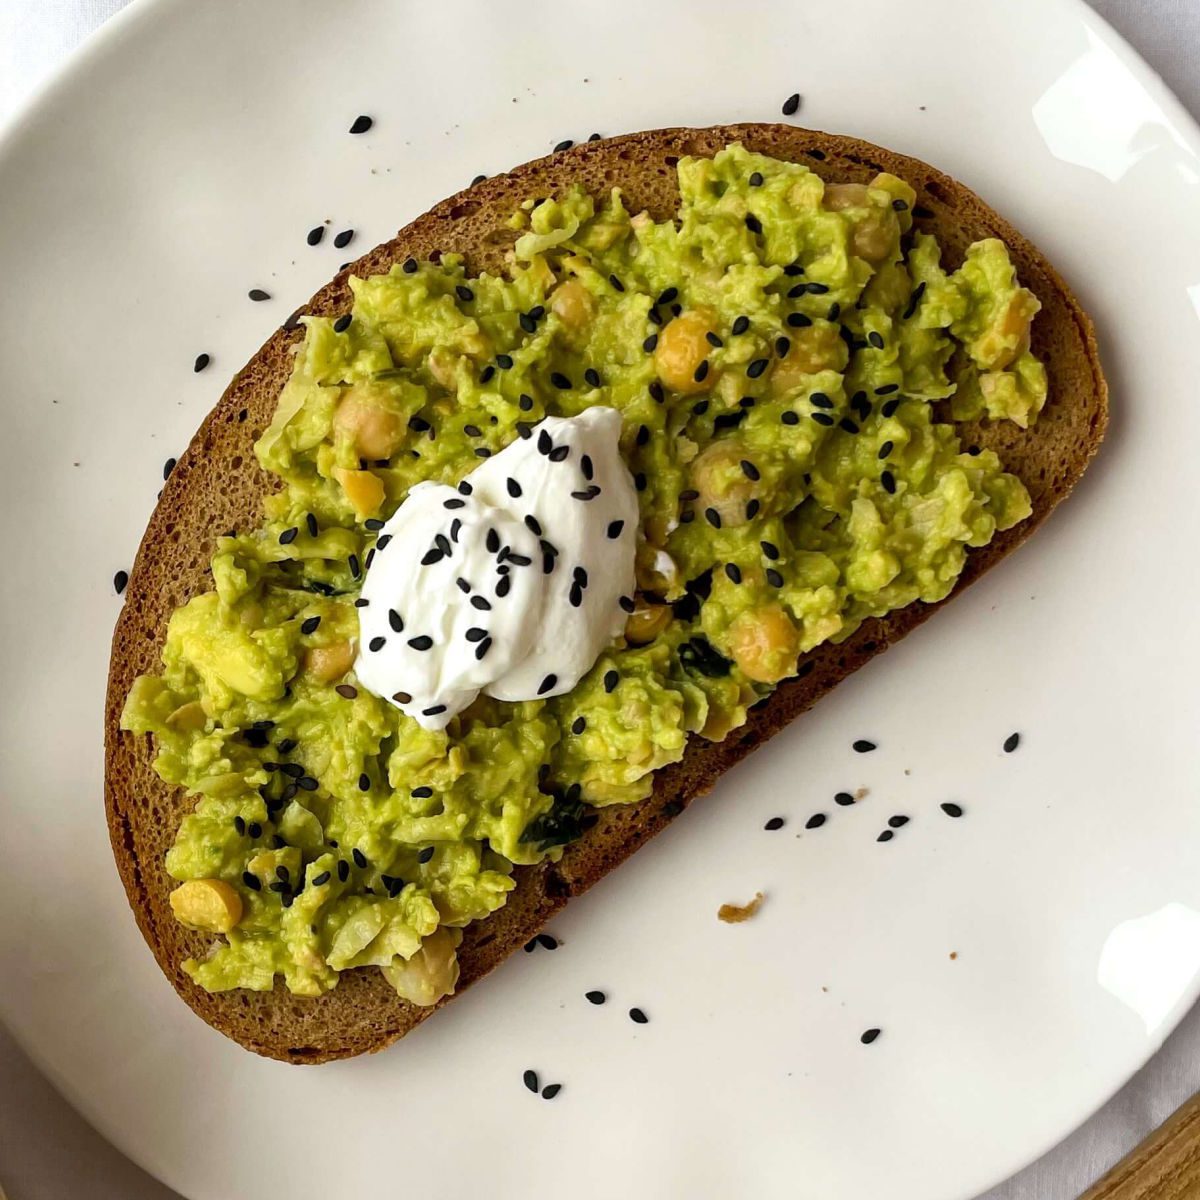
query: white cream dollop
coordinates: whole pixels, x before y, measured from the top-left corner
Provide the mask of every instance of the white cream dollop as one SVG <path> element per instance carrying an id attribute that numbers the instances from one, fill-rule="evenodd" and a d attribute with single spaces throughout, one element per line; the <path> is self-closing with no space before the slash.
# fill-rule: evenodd
<path id="1" fill-rule="evenodd" d="M 623 629 L 632 602 L 638 505 L 634 483 L 619 453 L 620 414 L 610 407 L 593 406 L 574 418 L 549 417 L 473 471 L 458 487 L 430 482 L 417 483 L 377 537 L 375 553 L 362 586 L 357 674 L 360 683 L 431 730 L 441 729 L 481 692 L 509 702 L 549 697 L 570 691 Z"/>

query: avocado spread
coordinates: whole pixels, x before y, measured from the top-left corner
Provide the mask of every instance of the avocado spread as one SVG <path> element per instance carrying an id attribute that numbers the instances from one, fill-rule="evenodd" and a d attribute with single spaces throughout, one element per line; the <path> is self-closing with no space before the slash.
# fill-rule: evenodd
<path id="1" fill-rule="evenodd" d="M 819 643 L 844 639 L 866 618 L 950 593 L 972 548 L 1030 514 L 1028 492 L 991 451 L 963 450 L 953 421 L 984 416 L 1032 425 L 1047 396 L 1045 369 L 1028 348 L 1036 297 L 1019 285 L 1003 243 L 976 242 L 957 271 L 944 270 L 936 238 L 912 229 L 913 190 L 896 176 L 829 186 L 805 167 L 729 147 L 714 157 L 679 161 L 679 214 L 661 222 L 626 210 L 618 188 L 600 202 L 578 189 L 525 202 L 511 219 L 516 245 L 505 276 L 468 277 L 458 256 L 400 264 L 384 275 L 353 280 L 350 319 L 307 317 L 293 372 L 255 453 L 283 485 L 264 497 L 261 526 L 217 540 L 212 586 L 171 616 L 159 674 L 136 680 L 121 727 L 156 737 L 158 773 L 198 797 L 166 858 L 177 919 L 215 935 L 210 953 L 183 966 L 204 989 L 271 989 L 277 976 L 303 996 L 331 990 L 347 967 L 378 966 L 405 998 L 427 1005 L 455 988 L 460 929 L 504 905 L 516 866 L 555 857 L 594 821 L 594 807 L 647 797 L 656 770 L 682 757 L 690 736 L 721 740 Z M 597 404 L 621 414 L 620 452 L 637 488 L 636 592 L 625 629 L 567 694 L 513 703 L 481 695 L 442 730 L 430 731 L 357 681 L 358 594 L 381 527 L 419 481 L 456 483 L 547 415 L 572 417 Z"/>

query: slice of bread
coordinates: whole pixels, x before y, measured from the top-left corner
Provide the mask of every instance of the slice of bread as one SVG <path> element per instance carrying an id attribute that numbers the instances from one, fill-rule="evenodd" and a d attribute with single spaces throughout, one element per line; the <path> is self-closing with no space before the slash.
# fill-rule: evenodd
<path id="1" fill-rule="evenodd" d="M 302 332 L 291 320 L 271 337 L 233 381 L 173 470 L 141 543 L 114 638 L 106 710 L 106 805 L 115 858 L 136 920 L 162 969 L 184 1000 L 209 1024 L 258 1054 L 296 1063 L 316 1063 L 382 1049 L 434 1012 L 400 1000 L 378 969 L 347 971 L 334 991 L 316 1000 L 294 996 L 279 983 L 271 993 L 240 991 L 210 994 L 196 986 L 179 966 L 186 957 L 203 954 L 210 937 L 185 930 L 172 916 L 164 857 L 194 799 L 162 782 L 153 770 L 153 740 L 119 732 L 117 720 L 135 676 L 156 671 L 171 611 L 210 585 L 207 569 L 217 534 L 258 523 L 262 495 L 273 483 L 258 467 L 251 446 L 270 420 Z M 384 272 L 410 255 L 423 260 L 441 251 L 463 253 L 470 271 L 499 271 L 514 237 L 504 221 L 520 201 L 579 183 L 598 195 L 619 184 L 631 213 L 644 209 L 661 221 L 678 209 L 675 163 L 683 155 L 712 155 L 728 143 L 807 165 L 828 181 L 866 181 L 884 169 L 906 179 L 917 191 L 916 227 L 937 233 L 947 262 L 956 266 L 971 241 L 994 236 L 1006 242 L 1022 283 L 1034 291 L 1044 306 L 1033 327 L 1033 348 L 1049 369 L 1050 399 L 1035 428 L 1025 433 L 1009 422 L 962 426 L 963 443 L 994 448 L 1032 494 L 1033 516 L 970 554 L 954 596 L 1028 537 L 1075 485 L 1101 441 L 1107 420 L 1107 395 L 1091 321 L 1041 253 L 966 187 L 924 163 L 851 138 L 779 125 L 746 125 L 645 132 L 582 145 L 489 179 L 441 203 L 339 274 L 300 311 L 333 316 L 349 308 L 348 276 Z M 865 624 L 842 645 L 824 645 L 803 658 L 799 677 L 783 685 L 721 744 L 692 739 L 682 760 L 658 773 L 652 797 L 636 805 L 601 808 L 597 824 L 558 861 L 517 869 L 517 885 L 503 909 L 466 930 L 460 953 L 462 991 L 531 938 L 569 899 L 600 879 L 716 783 L 724 771 L 818 700 L 841 680 L 930 616 L 936 607 L 918 603 Z"/>

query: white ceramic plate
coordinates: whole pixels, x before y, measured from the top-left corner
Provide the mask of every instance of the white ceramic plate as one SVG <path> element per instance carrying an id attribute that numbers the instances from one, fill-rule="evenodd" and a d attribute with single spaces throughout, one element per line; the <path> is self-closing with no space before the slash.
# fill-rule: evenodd
<path id="1" fill-rule="evenodd" d="M 126 1152 L 193 1200 L 255 1195 L 524 1195 L 568 1180 L 575 1196 L 952 1200 L 994 1183 L 1071 1130 L 1145 1060 L 1200 991 L 1197 482 L 1200 135 L 1156 79 L 1096 17 L 1074 0 L 795 3 L 609 0 L 605 5 L 436 3 L 142 0 L 102 31 L 0 145 L 0 372 L 3 378 L 0 496 L 6 554 L 0 581 L 4 842 L 0 887 L 0 1015 L 70 1099 Z M 161 477 L 235 368 L 337 265 L 472 178 L 546 152 L 559 139 L 673 124 L 773 118 L 792 91 L 805 96 L 799 120 L 913 152 L 964 178 L 1043 247 L 1098 318 L 1115 414 L 1106 448 L 1075 497 L 1018 556 L 727 778 L 717 792 L 555 924 L 564 947 L 516 959 L 397 1047 L 371 1059 L 305 1070 L 256 1059 L 205 1027 L 175 998 L 134 929 L 110 861 L 101 803 L 101 708 L 117 569 L 128 566 Z M 770 897 L 758 919 L 738 928 L 717 923 L 715 908 L 761 889 Z M 356 229 L 351 250 L 304 244 L 309 226 Z M 521 1087 L 527 1066 L 566 1086 L 551 1103 Z M 890 845 L 874 840 L 893 813 L 913 817 Z M 835 807 L 833 793 L 868 787 L 853 809 Z M 377 119 L 366 137 L 346 133 L 359 112 Z M 869 757 L 850 751 L 858 736 L 879 742 Z M 965 805 L 963 820 L 940 813 L 946 799 Z M 608 991 L 603 1008 L 582 999 L 589 987 Z"/>

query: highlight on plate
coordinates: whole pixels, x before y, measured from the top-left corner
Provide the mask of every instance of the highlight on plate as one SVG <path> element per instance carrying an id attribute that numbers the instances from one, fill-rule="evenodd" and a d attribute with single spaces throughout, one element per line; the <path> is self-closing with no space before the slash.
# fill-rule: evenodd
<path id="1" fill-rule="evenodd" d="M 912 228 L 913 188 L 886 172 L 865 183 L 827 183 L 805 166 L 730 147 L 711 157 L 678 160 L 679 213 L 665 221 L 626 209 L 619 187 L 597 199 L 578 187 L 527 199 L 510 217 L 516 246 L 505 274 L 469 277 L 453 253 L 352 281 L 353 309 L 337 318 L 307 317 L 291 375 L 255 453 L 279 485 L 263 495 L 260 524 L 218 539 L 209 589 L 172 615 L 158 673 L 137 678 L 123 710 L 122 729 L 154 736 L 160 777 L 196 797 L 167 857 L 175 919 L 212 937 L 207 951 L 183 964 L 201 988 L 328 992 L 349 968 L 378 967 L 402 998 L 426 1006 L 455 991 L 461 930 L 504 906 L 518 866 L 556 857 L 595 822 L 597 808 L 646 798 L 657 770 L 680 759 L 692 739 L 722 740 L 820 644 L 845 640 L 865 619 L 950 594 L 969 552 L 1030 515 L 1029 493 L 992 450 L 963 445 L 956 422 L 980 417 L 1032 427 L 1047 396 L 1046 370 L 1028 347 L 1038 300 L 1018 282 L 1004 243 L 982 240 L 949 272 L 935 237 Z"/>

